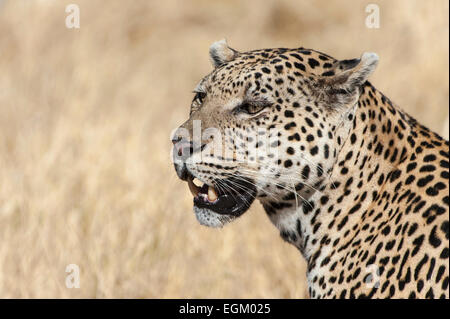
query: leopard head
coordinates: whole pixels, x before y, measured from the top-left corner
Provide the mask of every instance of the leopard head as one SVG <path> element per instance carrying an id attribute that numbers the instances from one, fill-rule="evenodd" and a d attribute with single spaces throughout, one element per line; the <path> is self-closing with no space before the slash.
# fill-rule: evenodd
<path id="1" fill-rule="evenodd" d="M 195 95 L 191 105 L 189 117 L 172 135 L 174 167 L 179 178 L 186 181 L 194 197 L 194 213 L 201 224 L 213 227 L 220 227 L 243 214 L 257 197 L 263 204 L 282 205 L 300 199 L 305 200 L 325 185 L 343 142 L 347 138 L 363 84 L 376 67 L 379 58 L 373 53 L 365 53 L 358 59 L 338 60 L 317 51 L 302 48 L 290 49 L 280 48 L 239 52 L 231 48 L 222 40 L 210 45 L 210 56 L 214 69 L 200 81 L 194 90 Z M 204 184 L 196 186 L 195 179 Z"/>

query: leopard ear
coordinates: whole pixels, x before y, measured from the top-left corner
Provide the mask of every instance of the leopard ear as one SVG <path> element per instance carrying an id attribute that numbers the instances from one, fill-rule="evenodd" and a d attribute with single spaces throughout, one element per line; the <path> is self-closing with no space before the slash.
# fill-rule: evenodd
<path id="1" fill-rule="evenodd" d="M 337 104 L 346 104 L 353 103 L 359 95 L 360 89 L 374 71 L 378 63 L 378 55 L 374 53 L 363 53 L 360 59 L 345 60 L 337 61 L 332 69 L 322 74 L 323 78 L 322 79 L 326 93 L 325 95 L 328 101 L 333 101 Z"/>
<path id="2" fill-rule="evenodd" d="M 364 84 L 369 77 L 374 71 L 378 63 L 379 59 L 378 55 L 375 53 L 363 53 L 361 58 L 357 59 L 345 60 L 338 61 L 335 67 L 334 72 L 334 76 L 331 77 L 330 82 L 335 85 L 340 87 L 350 92 Z"/>
<path id="3" fill-rule="evenodd" d="M 209 50 L 210 58 L 214 67 L 217 67 L 223 64 L 232 60 L 238 55 L 237 51 L 229 47 L 228 47 L 227 43 L 225 39 L 222 39 L 222 40 L 215 42 L 210 46 Z"/>

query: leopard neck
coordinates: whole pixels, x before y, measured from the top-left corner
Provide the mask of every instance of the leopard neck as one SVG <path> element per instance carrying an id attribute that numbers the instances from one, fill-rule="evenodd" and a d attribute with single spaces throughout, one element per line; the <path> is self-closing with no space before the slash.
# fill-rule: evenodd
<path id="1" fill-rule="evenodd" d="M 385 181 L 395 179 L 397 167 L 403 163 L 411 154 L 410 150 L 416 136 L 415 130 L 416 122 L 392 104 L 389 99 L 373 87 L 370 83 L 366 82 L 347 128 L 344 127 L 340 135 L 344 140 L 338 154 L 329 176 L 320 189 L 316 191 L 301 205 L 283 209 L 278 212 L 280 219 L 275 223 L 279 228 L 281 236 L 287 241 L 295 245 L 302 253 L 308 264 L 308 269 L 314 268 L 318 262 L 326 262 L 326 256 L 341 242 L 348 242 L 351 233 L 358 233 L 363 226 L 363 215 L 368 213 L 376 198 L 382 194 Z"/>

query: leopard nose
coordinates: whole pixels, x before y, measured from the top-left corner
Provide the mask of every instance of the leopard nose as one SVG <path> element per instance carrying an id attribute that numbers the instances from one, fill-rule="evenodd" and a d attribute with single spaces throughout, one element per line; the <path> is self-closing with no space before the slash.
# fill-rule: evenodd
<path id="1" fill-rule="evenodd" d="M 174 144 L 174 155 L 175 155 L 181 160 L 184 162 L 188 157 L 192 155 L 193 151 L 193 143 L 189 141 L 180 141 Z"/>
<path id="2" fill-rule="evenodd" d="M 189 173 L 186 166 L 186 160 L 190 157 L 193 152 L 193 143 L 189 141 L 185 141 L 181 139 L 173 139 L 172 142 L 174 144 L 173 155 L 175 169 L 178 176 L 181 180 L 187 180 Z"/>
<path id="3" fill-rule="evenodd" d="M 173 136 L 171 140 L 173 144 L 174 145 L 181 141 L 182 139 L 182 137 L 180 136 Z"/>

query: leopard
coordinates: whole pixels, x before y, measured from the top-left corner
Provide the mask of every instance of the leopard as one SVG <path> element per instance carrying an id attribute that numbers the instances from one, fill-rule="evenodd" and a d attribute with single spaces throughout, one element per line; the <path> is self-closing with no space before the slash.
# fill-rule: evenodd
<path id="1" fill-rule="evenodd" d="M 244 214 L 258 200 L 268 217 L 278 230 L 282 239 L 296 247 L 306 262 L 307 290 L 310 298 L 349 299 L 363 298 L 428 299 L 449 298 L 449 142 L 419 122 L 398 106 L 368 81 L 380 60 L 376 53 L 365 52 L 358 58 L 339 60 L 319 51 L 302 47 L 260 49 L 242 52 L 228 46 L 224 39 L 213 43 L 208 51 L 214 69 L 197 84 L 187 120 L 171 133 L 172 161 L 178 177 L 187 183 L 193 197 L 193 209 L 198 222 L 204 226 L 220 228 Z"/>

